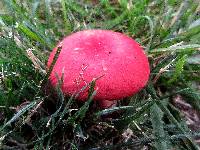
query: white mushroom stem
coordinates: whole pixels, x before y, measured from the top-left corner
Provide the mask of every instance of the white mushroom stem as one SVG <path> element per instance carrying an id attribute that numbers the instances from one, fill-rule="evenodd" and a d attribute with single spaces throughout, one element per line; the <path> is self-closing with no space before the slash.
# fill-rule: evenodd
<path id="1" fill-rule="evenodd" d="M 117 101 L 115 100 L 111 101 L 107 100 L 100 100 L 102 101 L 99 100 L 98 102 L 100 107 L 104 109 L 114 107 L 117 105 Z"/>

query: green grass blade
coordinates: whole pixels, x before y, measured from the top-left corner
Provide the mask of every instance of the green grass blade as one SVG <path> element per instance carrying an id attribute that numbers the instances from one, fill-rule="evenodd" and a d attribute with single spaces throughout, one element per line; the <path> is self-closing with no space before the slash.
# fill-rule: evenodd
<path id="1" fill-rule="evenodd" d="M 168 82 L 170 84 L 177 80 L 178 77 L 182 74 L 184 65 L 185 65 L 187 57 L 187 55 L 182 56 L 180 59 L 179 58 L 175 65 L 175 71 L 172 77 Z"/>
<path id="2" fill-rule="evenodd" d="M 151 106 L 150 113 L 151 120 L 153 128 L 153 133 L 155 138 L 156 138 L 155 142 L 155 146 L 157 150 L 167 150 L 168 148 L 167 146 L 169 142 L 167 143 L 166 137 L 164 129 L 164 123 L 162 119 L 164 114 L 161 110 L 157 105 L 158 104 L 153 104 L 155 105 Z"/>
<path id="3" fill-rule="evenodd" d="M 11 124 L 11 123 L 15 121 L 21 116 L 36 105 L 37 103 L 38 102 L 34 101 L 32 102 L 21 109 L 7 122 L 6 123 L 1 130 L 2 130 L 7 126 Z"/>
<path id="4" fill-rule="evenodd" d="M 191 137 L 186 134 L 188 134 L 186 130 L 185 132 L 185 130 L 179 123 L 173 115 L 173 113 L 172 115 L 168 108 L 159 101 L 157 103 L 160 108 L 167 116 L 172 123 L 175 124 L 180 131 L 182 133 L 186 135 L 184 136 L 188 139 L 182 141 L 186 144 L 184 145 L 188 147 L 187 148 L 192 150 L 195 149 L 193 150 L 198 150 L 199 148 L 199 146 L 193 142 L 192 138 Z"/>
<path id="5" fill-rule="evenodd" d="M 98 117 L 99 117 L 103 115 L 107 115 L 112 113 L 116 111 L 123 110 L 127 110 L 135 108 L 134 106 L 122 106 L 118 107 L 115 107 L 103 110 L 100 111 L 94 114 Z"/>
<path id="6" fill-rule="evenodd" d="M 179 53 L 183 52 L 181 53 L 193 50 L 198 50 L 200 47 L 200 45 L 198 44 L 190 44 L 188 45 L 179 45 L 181 46 L 177 45 L 171 46 L 167 48 L 160 48 L 154 49 L 150 51 L 149 50 L 149 54 L 160 53 L 166 53 L 177 52 L 181 52 Z"/>
<path id="7" fill-rule="evenodd" d="M 65 31 L 67 35 L 68 34 L 71 32 L 71 25 L 67 16 L 68 13 L 67 8 L 68 10 L 67 6 L 69 5 L 66 5 L 66 0 L 61 0 L 61 3 L 63 11 L 62 10 L 63 14 L 65 27 Z"/>

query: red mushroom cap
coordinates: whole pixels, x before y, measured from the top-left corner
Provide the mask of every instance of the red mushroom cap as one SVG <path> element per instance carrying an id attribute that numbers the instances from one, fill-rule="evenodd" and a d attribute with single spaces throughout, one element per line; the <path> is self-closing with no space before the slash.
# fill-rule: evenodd
<path id="1" fill-rule="evenodd" d="M 95 78 L 101 77 L 96 82 L 95 88 L 98 88 L 97 94 L 95 95 L 94 99 L 99 101 L 104 100 L 119 100 L 126 97 L 131 96 L 136 93 L 143 88 L 146 84 L 148 80 L 150 72 L 148 60 L 143 50 L 139 44 L 124 34 L 107 30 L 85 30 L 70 35 L 64 38 L 60 44 L 62 46 L 61 51 L 50 76 L 50 80 L 52 85 L 56 87 L 57 81 L 56 73 L 60 79 L 63 74 L 63 81 L 62 90 L 65 94 L 70 95 L 80 90 L 84 86 L 89 83 Z M 47 66 L 50 67 L 58 46 L 57 46 L 50 55 Z M 78 99 L 83 101 L 87 100 L 87 91 L 84 91 L 79 97 Z"/>

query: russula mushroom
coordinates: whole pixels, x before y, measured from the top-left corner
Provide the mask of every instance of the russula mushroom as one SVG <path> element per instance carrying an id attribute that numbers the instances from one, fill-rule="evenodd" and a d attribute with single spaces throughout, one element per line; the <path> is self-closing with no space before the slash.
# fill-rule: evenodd
<path id="1" fill-rule="evenodd" d="M 67 95 L 71 95 L 76 92 L 82 89 L 82 87 L 91 82 L 95 78 L 101 77 L 96 81 L 95 87 L 98 91 L 93 100 L 97 100 L 102 108 L 108 108 L 115 100 L 119 100 L 133 95 L 142 89 L 146 84 L 148 80 L 150 72 L 148 60 L 143 50 L 140 45 L 131 38 L 121 33 L 115 32 L 108 30 L 84 30 L 70 35 L 66 37 L 57 45 L 61 45 L 61 51 L 54 66 L 49 79 L 50 79 L 51 84 L 55 87 L 58 81 L 57 76 L 61 78 L 63 74 L 63 80 L 62 89 L 63 93 Z M 47 65 L 49 68 L 53 60 L 55 54 L 58 48 L 58 46 L 51 52 Z M 77 100 L 86 101 L 88 97 L 86 89 L 79 96 Z"/>

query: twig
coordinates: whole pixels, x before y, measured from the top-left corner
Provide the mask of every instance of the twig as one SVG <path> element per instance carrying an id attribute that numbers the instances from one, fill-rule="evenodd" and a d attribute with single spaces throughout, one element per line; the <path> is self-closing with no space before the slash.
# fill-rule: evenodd
<path id="1" fill-rule="evenodd" d="M 153 80 L 153 84 L 155 84 L 162 74 L 163 73 L 167 71 L 167 70 L 172 64 L 176 59 L 177 58 L 174 59 L 167 65 L 163 68 L 160 69 L 158 74 L 157 74 Z"/>

